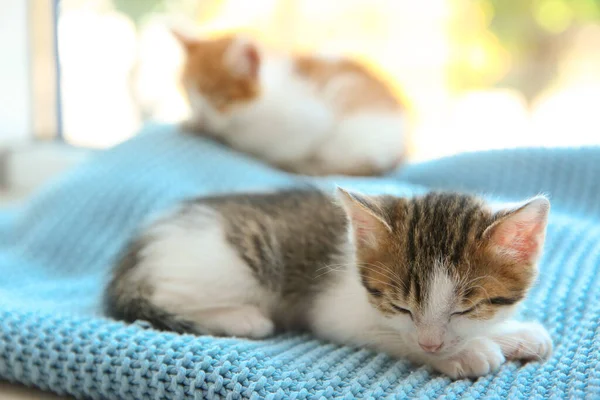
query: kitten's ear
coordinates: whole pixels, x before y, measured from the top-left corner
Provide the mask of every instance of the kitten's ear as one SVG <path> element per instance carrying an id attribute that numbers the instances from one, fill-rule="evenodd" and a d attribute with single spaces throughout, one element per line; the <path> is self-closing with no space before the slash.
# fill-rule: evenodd
<path id="1" fill-rule="evenodd" d="M 377 247 L 378 238 L 387 233 L 391 232 L 391 228 L 376 200 L 363 195 L 352 193 L 338 187 L 337 190 L 337 195 L 341 202 L 352 225 L 354 235 L 357 243 L 362 243 L 374 248 Z"/>
<path id="2" fill-rule="evenodd" d="M 260 64 L 260 55 L 257 46 L 249 40 L 241 37 L 237 37 L 231 43 L 225 54 L 225 64 L 234 75 L 243 78 L 254 79 L 258 77 L 258 75 Z"/>
<path id="3" fill-rule="evenodd" d="M 171 28 L 171 33 L 187 52 L 191 51 L 195 47 L 201 42 L 198 39 L 175 28 Z"/>
<path id="4" fill-rule="evenodd" d="M 550 208 L 550 202 L 544 196 L 539 196 L 529 201 L 525 204 L 518 208 L 508 212 L 484 231 L 483 237 L 489 240 L 494 249 L 500 256 L 509 258 L 516 262 L 534 264 L 537 260 L 542 250 L 545 238 L 547 220 Z"/>

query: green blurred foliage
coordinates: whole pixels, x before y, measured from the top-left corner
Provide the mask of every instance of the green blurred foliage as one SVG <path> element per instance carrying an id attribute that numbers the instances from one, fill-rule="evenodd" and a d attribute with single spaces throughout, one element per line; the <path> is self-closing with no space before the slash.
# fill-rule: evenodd
<path id="1" fill-rule="evenodd" d="M 155 12 L 163 12 L 167 10 L 168 4 L 176 2 L 172 0 L 111 0 L 116 9 L 130 17 L 135 24 L 139 26 L 146 16 Z"/>
<path id="2" fill-rule="evenodd" d="M 495 33 L 506 46 L 516 49 L 527 47 L 527 38 L 542 35 L 552 35 L 562 33 L 573 25 L 600 20 L 600 0 L 476 0 L 475 3 L 479 3 L 487 8 L 491 8 L 493 15 L 490 26 L 491 31 Z"/>
<path id="3" fill-rule="evenodd" d="M 584 24 L 592 22 L 600 23 L 600 0 L 467 0 L 468 6 L 478 9 L 486 18 L 476 31 L 467 32 L 472 36 L 493 35 L 500 46 L 486 46 L 487 59 L 498 61 L 498 57 L 505 58 L 510 67 L 499 77 L 482 70 L 476 71 L 466 63 L 451 64 L 450 79 L 454 89 L 460 90 L 494 86 L 510 87 L 519 90 L 530 100 L 546 88 L 555 77 L 565 41 L 571 31 Z M 488 65 L 487 69 L 492 70 L 494 65 Z M 462 18 L 458 24 L 467 22 Z M 459 24 L 457 30 L 463 29 Z"/>
<path id="4" fill-rule="evenodd" d="M 450 86 L 456 90 L 472 89 L 498 86 L 515 88 L 523 93 L 527 99 L 532 99 L 549 85 L 556 75 L 564 37 L 574 28 L 590 22 L 600 23 L 600 0 L 448 0 L 455 15 L 455 20 L 449 34 L 453 53 L 448 68 Z M 220 1 L 184 0 L 110 0 L 116 9 L 128 15 L 138 27 L 149 14 L 174 10 L 183 11 L 199 22 L 209 20 L 216 15 L 224 2 Z"/>

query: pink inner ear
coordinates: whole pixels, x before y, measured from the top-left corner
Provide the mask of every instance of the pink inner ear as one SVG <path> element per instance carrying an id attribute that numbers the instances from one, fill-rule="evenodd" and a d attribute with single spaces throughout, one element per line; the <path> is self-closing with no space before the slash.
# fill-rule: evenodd
<path id="1" fill-rule="evenodd" d="M 373 221 L 367 217 L 363 215 L 353 215 L 354 222 L 354 226 L 355 234 L 359 239 L 364 240 L 368 240 L 373 232 Z"/>
<path id="2" fill-rule="evenodd" d="M 247 63 L 248 67 L 248 75 L 253 78 L 256 78 L 258 74 L 258 70 L 260 58 L 257 49 L 251 45 L 247 45 L 244 50 L 244 57 Z"/>
<path id="3" fill-rule="evenodd" d="M 362 198 L 347 192 L 338 187 L 338 195 L 350 220 L 352 227 L 352 232 L 356 241 L 361 242 L 366 245 L 373 248 L 377 247 L 378 236 L 382 234 L 385 229 L 391 230 L 382 217 L 377 215 L 373 209 L 367 205 L 371 201 L 367 198 Z"/>
<path id="4" fill-rule="evenodd" d="M 520 262 L 526 262 L 534 260 L 537 256 L 540 250 L 541 242 L 540 238 L 543 233 L 544 224 L 536 221 L 518 222 L 509 220 L 502 223 L 498 226 L 496 231 L 492 237 L 492 241 L 498 246 L 506 250 L 515 257 Z"/>

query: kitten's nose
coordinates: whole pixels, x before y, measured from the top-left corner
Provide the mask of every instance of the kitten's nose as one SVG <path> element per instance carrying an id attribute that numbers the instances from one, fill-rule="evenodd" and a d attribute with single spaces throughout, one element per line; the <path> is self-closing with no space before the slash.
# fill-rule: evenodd
<path id="1" fill-rule="evenodd" d="M 420 347 L 426 352 L 429 353 L 434 353 L 440 350 L 443 345 L 443 342 L 439 343 L 433 343 L 435 344 L 427 343 L 423 343 L 419 342 Z"/>

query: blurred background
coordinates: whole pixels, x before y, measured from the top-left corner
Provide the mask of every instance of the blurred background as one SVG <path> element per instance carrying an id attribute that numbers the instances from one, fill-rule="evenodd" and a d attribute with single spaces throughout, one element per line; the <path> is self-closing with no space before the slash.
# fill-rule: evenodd
<path id="1" fill-rule="evenodd" d="M 176 78 L 181 59 L 180 50 L 165 26 L 165 22 L 180 21 L 194 24 L 203 36 L 210 37 L 233 31 L 243 31 L 273 46 L 291 50 L 337 52 L 357 58 L 376 70 L 410 105 L 414 120 L 412 160 L 424 160 L 464 151 L 525 146 L 574 146 L 600 143 L 600 0 L 344 0 L 60 0 L 58 4 L 58 52 L 61 72 L 62 130 L 64 140 L 78 146 L 107 147 L 132 136 L 145 120 L 177 121 L 186 112 Z"/>
<path id="2" fill-rule="evenodd" d="M 600 145 L 600 0 L 125 0 L 0 0 L 0 206 L 16 203 L 47 179 L 82 160 L 95 149 L 105 148 L 131 138 L 146 121 L 178 122 L 187 112 L 177 77 L 183 54 L 165 24 L 193 25 L 206 38 L 240 30 L 272 46 L 300 52 L 337 52 L 359 59 L 379 74 L 410 107 L 413 123 L 411 161 L 420 161 L 470 151 L 531 146 L 567 146 Z M 40 393 L 19 392 L 6 384 L 0 384 L 0 398 L 58 398 Z"/>
<path id="3" fill-rule="evenodd" d="M 0 7 L 0 155 L 16 141 L 32 143 L 63 143 L 71 155 L 53 155 L 55 162 L 41 170 L 50 171 L 74 153 L 111 146 L 132 137 L 146 121 L 177 122 L 187 113 L 177 77 L 183 53 L 167 28 L 167 24 L 193 27 L 205 38 L 240 30 L 274 47 L 302 52 L 337 52 L 361 60 L 379 74 L 410 107 L 413 119 L 411 160 L 420 161 L 467 151 L 528 146 L 575 146 L 600 144 L 600 0 L 131 0 L 2 0 Z M 38 156 L 16 162 L 29 174 L 40 162 Z"/>

